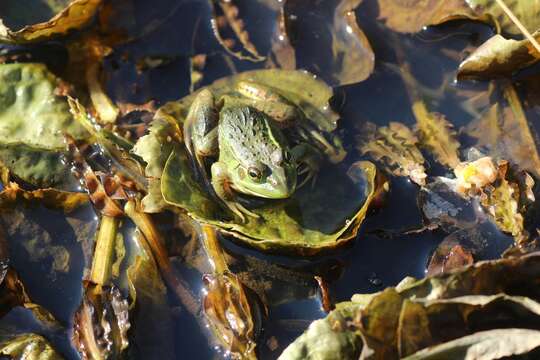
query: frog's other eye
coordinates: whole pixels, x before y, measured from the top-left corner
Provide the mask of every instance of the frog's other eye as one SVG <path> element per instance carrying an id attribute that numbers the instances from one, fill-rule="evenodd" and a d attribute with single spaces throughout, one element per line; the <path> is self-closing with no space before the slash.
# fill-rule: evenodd
<path id="1" fill-rule="evenodd" d="M 250 178 L 254 180 L 260 180 L 262 176 L 262 174 L 261 170 L 255 167 L 249 167 L 247 172 Z"/>

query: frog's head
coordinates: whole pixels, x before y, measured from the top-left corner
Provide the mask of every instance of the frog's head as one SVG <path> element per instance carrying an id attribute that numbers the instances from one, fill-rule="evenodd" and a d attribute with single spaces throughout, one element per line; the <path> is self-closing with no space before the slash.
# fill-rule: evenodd
<path id="1" fill-rule="evenodd" d="M 220 149 L 227 148 L 226 154 L 219 155 L 227 162 L 233 188 L 237 191 L 245 194 L 272 199 L 281 199 L 290 197 L 296 189 L 297 177 L 297 165 L 292 157 L 286 140 L 281 130 L 272 125 L 267 115 L 249 107 L 225 108 L 221 116 L 224 132 L 228 135 L 220 139 L 228 144 L 220 143 Z"/>
<path id="2" fill-rule="evenodd" d="M 235 181 L 235 188 L 239 191 L 246 194 L 271 199 L 281 199 L 290 197 L 294 192 L 296 188 L 297 178 L 297 169 L 295 164 L 293 164 L 289 151 L 285 149 L 277 149 L 270 155 L 270 161 L 257 161 L 252 163 L 247 166 L 239 166 L 236 170 L 238 181 Z"/>

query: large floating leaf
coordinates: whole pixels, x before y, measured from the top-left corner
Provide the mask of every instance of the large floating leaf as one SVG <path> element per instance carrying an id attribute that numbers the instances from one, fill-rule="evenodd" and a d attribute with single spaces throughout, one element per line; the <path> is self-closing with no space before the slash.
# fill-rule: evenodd
<path id="1" fill-rule="evenodd" d="M 539 347 L 538 332 L 540 328 L 540 294 L 533 284 L 540 283 L 540 252 L 517 259 L 501 260 L 478 263 L 463 269 L 417 281 L 408 277 L 396 287 L 374 294 L 352 296 L 352 301 L 339 304 L 326 318 L 313 322 L 305 333 L 289 346 L 281 356 L 281 360 L 300 359 L 391 359 L 396 358 L 429 359 L 452 358 L 441 355 L 471 355 L 481 348 L 484 357 L 469 357 L 477 359 L 494 359 L 503 356 L 527 354 Z M 494 334 L 509 342 L 499 342 L 497 347 L 493 342 Z"/>
<path id="2" fill-rule="evenodd" d="M 34 0 L 30 1 L 8 0 L 4 0 L 0 9 L 0 41 L 14 43 L 27 43 L 43 41 L 56 37 L 68 34 L 70 31 L 80 29 L 90 23 L 102 3 L 102 0 Z"/>
<path id="3" fill-rule="evenodd" d="M 497 101 L 483 112 L 481 116 L 466 126 L 465 133 L 476 141 L 474 146 L 487 149 L 489 155 L 498 160 L 504 159 L 512 162 L 521 170 L 526 170 L 536 177 L 540 177 L 540 157 L 535 139 L 536 136 L 526 117 L 523 107 L 514 87 L 508 81 L 500 81 L 494 90 L 494 97 Z"/>
<path id="4" fill-rule="evenodd" d="M 133 151 L 148 163 L 146 174 L 150 181 L 148 194 L 143 201 L 146 211 L 160 211 L 166 206 L 180 207 L 185 210 L 195 219 L 213 225 L 255 247 L 268 250 L 284 250 L 307 254 L 314 253 L 322 249 L 335 247 L 352 238 L 365 215 L 374 192 L 375 167 L 366 162 L 355 165 L 356 183 L 331 167 L 322 169 L 314 189 L 301 188 L 289 199 L 282 201 L 267 201 L 252 210 L 261 217 L 248 219 L 247 223 L 241 224 L 232 219 L 232 215 L 224 211 L 216 200 L 201 185 L 192 168 L 192 162 L 180 139 L 179 132 L 194 95 L 192 95 L 179 101 L 166 104 L 157 113 L 150 133 L 139 141 Z M 329 108 L 328 101 L 332 93 L 327 85 L 305 72 L 267 70 L 243 73 L 233 77 L 219 80 L 210 87 L 218 96 L 230 90 L 237 81 L 248 79 L 271 86 L 286 94 L 289 99 L 300 107 L 309 118 L 326 131 L 335 130 L 337 115 Z"/>
<path id="5" fill-rule="evenodd" d="M 228 219 L 216 202 L 197 182 L 192 171 L 191 162 L 186 151 L 180 147 L 172 152 L 166 164 L 161 182 L 161 189 L 165 203 L 185 209 L 193 217 L 200 221 L 217 226 L 225 232 L 233 235 L 249 245 L 265 250 L 285 250 L 302 254 L 312 254 L 321 250 L 335 247 L 352 238 L 364 218 L 374 193 L 374 183 L 375 169 L 371 163 L 358 164 L 357 173 L 358 184 L 353 183 L 349 178 L 330 168 L 323 168 L 314 189 L 305 187 L 296 191 L 291 198 L 282 201 L 270 202 L 251 210 L 260 216 L 259 219 L 250 218 L 244 223 Z"/>
<path id="6" fill-rule="evenodd" d="M 76 139 L 81 139 L 87 134 L 83 127 L 74 121 L 65 98 L 56 94 L 56 89 L 59 85 L 59 80 L 47 70 L 43 64 L 0 64 L 0 160 L 16 176 L 30 183 L 40 186 L 49 186 L 63 181 L 68 173 L 62 157 L 65 150 L 65 143 L 64 136 L 68 134 Z"/>

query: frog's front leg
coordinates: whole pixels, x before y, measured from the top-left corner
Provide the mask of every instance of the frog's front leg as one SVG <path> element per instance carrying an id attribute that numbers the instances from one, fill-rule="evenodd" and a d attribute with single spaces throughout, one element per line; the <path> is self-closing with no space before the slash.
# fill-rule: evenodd
<path id="1" fill-rule="evenodd" d="M 308 181 L 312 180 L 312 185 L 315 184 L 317 175 L 320 169 L 320 164 L 323 160 L 321 153 L 315 147 L 311 145 L 306 143 L 302 143 L 293 147 L 291 150 L 293 161 L 297 163 L 300 167 L 298 171 L 298 175 L 306 174 L 305 178 L 299 186 L 299 188 L 306 184 Z"/>
<path id="2" fill-rule="evenodd" d="M 245 221 L 245 215 L 257 218 L 260 217 L 246 208 L 241 204 L 234 200 L 235 196 L 231 184 L 228 171 L 226 165 L 219 162 L 217 162 L 211 165 L 212 182 L 212 186 L 216 194 L 232 212 L 239 216 L 244 223 Z"/>
<path id="3" fill-rule="evenodd" d="M 191 156 L 196 159 L 197 165 L 200 171 L 207 177 L 204 158 L 211 156 L 216 156 L 218 153 L 218 131 L 217 129 L 219 118 L 213 94 L 209 90 L 205 89 L 198 93 L 190 108 L 184 124 L 184 141 L 187 149 Z"/>

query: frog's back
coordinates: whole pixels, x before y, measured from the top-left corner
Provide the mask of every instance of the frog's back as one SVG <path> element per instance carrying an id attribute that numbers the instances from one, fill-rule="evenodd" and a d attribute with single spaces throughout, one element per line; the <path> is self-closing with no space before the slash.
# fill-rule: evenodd
<path id="1" fill-rule="evenodd" d="M 283 148 L 284 144 L 280 134 L 276 134 L 277 129 L 272 128 L 269 120 L 265 114 L 247 106 L 233 107 L 224 109 L 220 114 L 219 127 L 220 147 L 227 146 L 239 160 L 251 163 L 260 161 L 264 163 L 271 158 L 271 154 L 278 149 Z"/>

